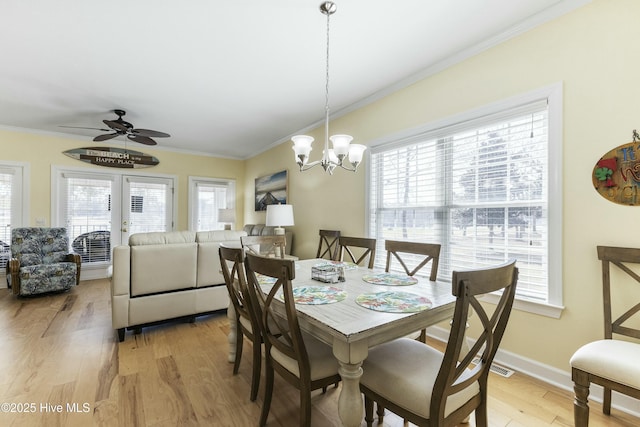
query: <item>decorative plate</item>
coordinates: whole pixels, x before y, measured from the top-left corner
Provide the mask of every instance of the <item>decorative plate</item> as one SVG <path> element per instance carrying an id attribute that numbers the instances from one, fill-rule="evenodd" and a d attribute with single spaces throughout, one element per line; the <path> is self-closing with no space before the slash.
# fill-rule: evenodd
<path id="1" fill-rule="evenodd" d="M 345 291 L 339 288 L 330 286 L 305 286 L 303 287 L 294 287 L 293 292 L 294 300 L 296 304 L 316 305 L 333 303 L 341 301 L 345 299 L 347 295 Z M 284 300 L 282 292 L 277 297 L 282 301 Z"/>
<path id="2" fill-rule="evenodd" d="M 432 302 L 427 298 L 412 293 L 402 292 L 386 291 L 384 292 L 369 293 L 360 295 L 356 298 L 356 303 L 363 307 L 377 311 L 395 313 L 410 313 L 417 312 L 432 308 Z"/>
<path id="3" fill-rule="evenodd" d="M 358 265 L 352 262 L 327 260 L 314 265 L 314 267 L 319 267 L 327 265 L 329 266 L 340 267 L 344 267 L 346 271 L 347 270 L 351 270 L 359 268 L 358 267 Z"/>
<path id="4" fill-rule="evenodd" d="M 366 274 L 363 276 L 363 280 L 369 283 L 381 285 L 398 286 L 404 286 L 413 285 L 419 282 L 416 278 L 402 274 L 388 273 L 378 273 L 376 274 Z"/>

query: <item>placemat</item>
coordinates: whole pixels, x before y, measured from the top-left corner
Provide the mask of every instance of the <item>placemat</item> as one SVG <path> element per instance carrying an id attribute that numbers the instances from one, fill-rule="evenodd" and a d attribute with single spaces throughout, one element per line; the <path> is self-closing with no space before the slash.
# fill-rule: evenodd
<path id="1" fill-rule="evenodd" d="M 333 303 L 341 301 L 345 299 L 347 295 L 346 291 L 336 287 L 328 286 L 302 286 L 300 287 L 294 287 L 293 292 L 294 300 L 296 304 L 316 305 Z M 278 298 L 282 301 L 284 301 L 282 292 L 280 292 Z"/>
<path id="2" fill-rule="evenodd" d="M 257 273 L 256 272 L 256 277 L 258 281 L 258 282 L 261 286 L 266 285 L 272 285 L 276 283 L 277 279 L 273 277 L 267 276 Z"/>
<path id="3" fill-rule="evenodd" d="M 360 295 L 356 298 L 356 303 L 363 307 L 377 311 L 395 313 L 405 313 L 418 312 L 432 307 L 432 302 L 427 298 L 412 293 L 404 292 L 386 291 L 384 292 L 368 293 Z"/>
<path id="4" fill-rule="evenodd" d="M 376 274 L 366 274 L 361 278 L 366 282 L 379 285 L 398 286 L 404 286 L 413 285 L 419 282 L 416 278 L 404 274 L 388 273 L 378 273 Z"/>

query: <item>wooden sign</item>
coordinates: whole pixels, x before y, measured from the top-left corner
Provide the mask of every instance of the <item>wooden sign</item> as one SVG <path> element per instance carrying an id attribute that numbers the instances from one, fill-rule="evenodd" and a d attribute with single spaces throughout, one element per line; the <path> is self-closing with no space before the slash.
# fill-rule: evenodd
<path id="1" fill-rule="evenodd" d="M 159 161 L 156 157 L 137 151 L 112 147 L 87 147 L 68 150 L 63 152 L 63 154 L 78 160 L 95 165 L 101 166 L 121 168 L 144 168 L 158 165 Z"/>
<path id="2" fill-rule="evenodd" d="M 596 164 L 593 170 L 592 178 L 595 188 L 601 196 L 610 201 L 618 204 L 634 206 L 640 204 L 640 141 L 634 141 L 615 148 L 606 153 Z"/>

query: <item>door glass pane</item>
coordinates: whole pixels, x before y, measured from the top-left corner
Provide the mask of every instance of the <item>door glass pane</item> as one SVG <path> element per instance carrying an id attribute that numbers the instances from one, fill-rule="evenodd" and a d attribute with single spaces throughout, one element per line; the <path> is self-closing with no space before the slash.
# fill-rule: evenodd
<path id="1" fill-rule="evenodd" d="M 67 177 L 66 182 L 67 203 L 64 214 L 66 218 L 65 223 L 73 252 L 80 254 L 83 262 L 103 262 L 110 261 L 112 181 L 107 179 L 91 178 L 83 178 Z"/>
<path id="2" fill-rule="evenodd" d="M 170 188 L 166 183 L 140 182 L 128 180 L 130 198 L 129 203 L 129 234 L 145 232 L 160 232 L 170 230 L 168 210 L 168 196 Z"/>
<path id="3" fill-rule="evenodd" d="M 10 250 L 12 214 L 12 208 L 11 204 L 13 199 L 13 173 L 0 173 L 0 268 L 4 270 L 10 257 Z"/>

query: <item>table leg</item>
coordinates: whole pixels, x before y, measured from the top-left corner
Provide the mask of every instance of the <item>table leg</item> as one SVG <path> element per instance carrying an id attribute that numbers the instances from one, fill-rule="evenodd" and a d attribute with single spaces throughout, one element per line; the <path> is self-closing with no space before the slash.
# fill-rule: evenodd
<path id="1" fill-rule="evenodd" d="M 363 372 L 362 368 L 362 364 L 368 353 L 368 347 L 367 343 L 363 341 L 354 343 L 348 343 L 336 340 L 333 344 L 333 353 L 339 363 L 339 373 L 341 377 L 342 386 L 338 402 L 338 413 L 344 427 L 357 427 L 361 426 L 364 410 L 363 398 L 360 392 L 359 383 Z"/>
<path id="2" fill-rule="evenodd" d="M 232 304 L 230 303 L 227 310 L 227 316 L 229 320 L 229 329 L 228 340 L 229 346 L 228 363 L 235 363 L 236 353 L 236 339 L 238 331 L 236 329 L 236 313 L 234 308 Z"/>
<path id="3" fill-rule="evenodd" d="M 356 427 L 361 425 L 364 406 L 359 387 L 359 381 L 362 374 L 361 363 L 351 364 L 340 362 L 339 374 L 342 380 L 342 387 L 339 398 L 338 405 L 339 416 L 342 422 L 343 426 L 350 427 Z"/>

